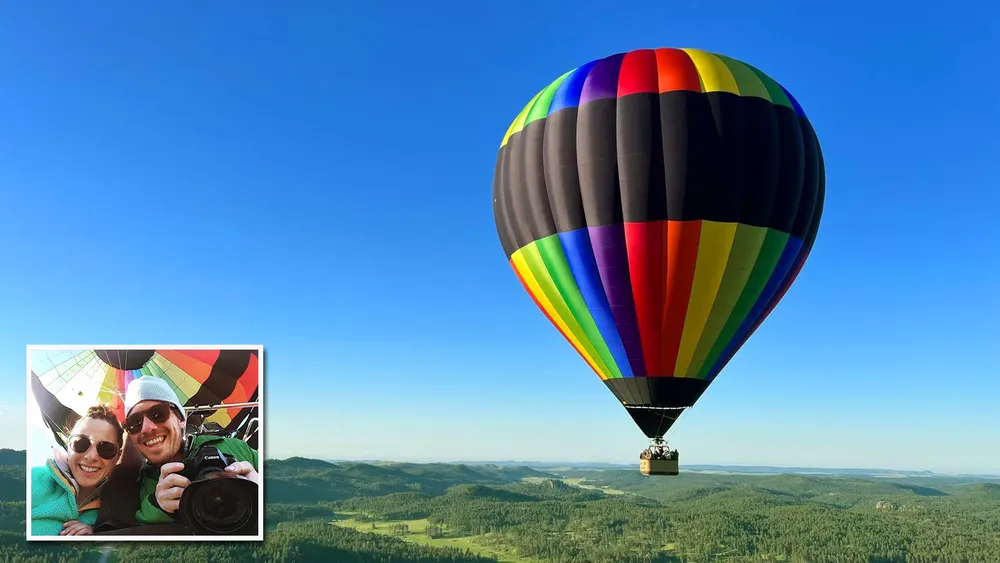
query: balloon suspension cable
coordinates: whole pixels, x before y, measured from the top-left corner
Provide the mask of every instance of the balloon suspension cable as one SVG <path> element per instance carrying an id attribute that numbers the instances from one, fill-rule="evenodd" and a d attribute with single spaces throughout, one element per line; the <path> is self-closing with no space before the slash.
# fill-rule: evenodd
<path id="1" fill-rule="evenodd" d="M 67 450 L 65 440 L 70 432 L 71 428 L 64 428 L 55 420 L 42 410 L 41 414 L 43 418 L 43 422 L 52 433 L 58 443 L 63 450 Z"/>
<path id="2" fill-rule="evenodd" d="M 634 406 L 630 405 L 628 408 L 637 410 L 656 411 L 662 413 L 659 426 L 656 433 L 656 437 L 651 439 L 651 446 L 665 446 L 666 443 L 663 437 L 662 429 L 667 421 L 676 421 L 684 411 L 691 407 L 666 407 L 644 406 Z"/>
<path id="3" fill-rule="evenodd" d="M 244 402 L 242 403 L 219 404 L 213 405 L 197 406 L 185 407 L 185 410 L 189 415 L 198 412 L 208 412 L 226 409 L 236 408 L 259 407 L 259 402 Z"/>
<path id="4" fill-rule="evenodd" d="M 118 398 L 124 405 L 125 399 L 125 393 L 114 386 L 101 383 L 100 388 L 102 391 L 106 391 L 110 392 Z"/>

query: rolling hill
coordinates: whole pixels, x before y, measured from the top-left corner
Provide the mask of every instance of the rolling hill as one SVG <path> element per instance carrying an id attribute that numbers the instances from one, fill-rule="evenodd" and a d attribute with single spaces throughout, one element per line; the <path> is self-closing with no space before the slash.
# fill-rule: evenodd
<path id="1" fill-rule="evenodd" d="M 120 561 L 210 557 L 214 561 L 287 561 L 332 560 L 355 562 L 411 561 L 600 563 L 605 561 L 670 563 L 682 561 L 878 561 L 886 563 L 921 561 L 1000 561 L 1000 480 L 934 476 L 880 477 L 688 472 L 673 478 L 650 478 L 630 469 L 535 468 L 516 464 L 444 464 L 332 462 L 301 458 L 266 461 L 265 483 L 267 539 L 261 544 L 134 544 L 117 546 L 113 555 Z M 93 546 L 24 544 L 24 466 L 0 467 L 0 561 L 55 561 L 97 557 Z"/>

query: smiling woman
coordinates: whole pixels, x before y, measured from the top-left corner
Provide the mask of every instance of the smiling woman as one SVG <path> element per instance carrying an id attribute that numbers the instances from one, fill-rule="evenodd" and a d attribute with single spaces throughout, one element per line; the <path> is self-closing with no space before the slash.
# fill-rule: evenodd
<path id="1" fill-rule="evenodd" d="M 74 426 L 70 434 L 68 452 L 54 449 L 54 456 L 43 465 L 32 469 L 31 523 L 32 536 L 70 536 L 91 534 L 100 509 L 100 492 L 119 459 L 123 441 L 123 428 L 106 405 L 96 405 L 89 408 Z"/>

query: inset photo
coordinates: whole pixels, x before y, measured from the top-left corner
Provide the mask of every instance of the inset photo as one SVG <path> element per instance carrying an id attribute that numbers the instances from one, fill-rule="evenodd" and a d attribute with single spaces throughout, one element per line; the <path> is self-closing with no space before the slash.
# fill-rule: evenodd
<path id="1" fill-rule="evenodd" d="M 28 393 L 27 480 L 27 539 L 36 541 L 203 540 L 263 541 L 263 447 L 262 424 L 263 346 L 31 346 L 27 350 Z"/>

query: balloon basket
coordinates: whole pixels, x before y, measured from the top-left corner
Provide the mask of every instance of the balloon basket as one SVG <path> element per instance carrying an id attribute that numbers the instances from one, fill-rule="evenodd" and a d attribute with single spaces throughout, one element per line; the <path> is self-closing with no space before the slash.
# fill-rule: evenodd
<path id="1" fill-rule="evenodd" d="M 640 459 L 640 472 L 644 475 L 666 475 L 675 476 L 679 474 L 679 463 L 677 459 L 664 460 Z"/>

